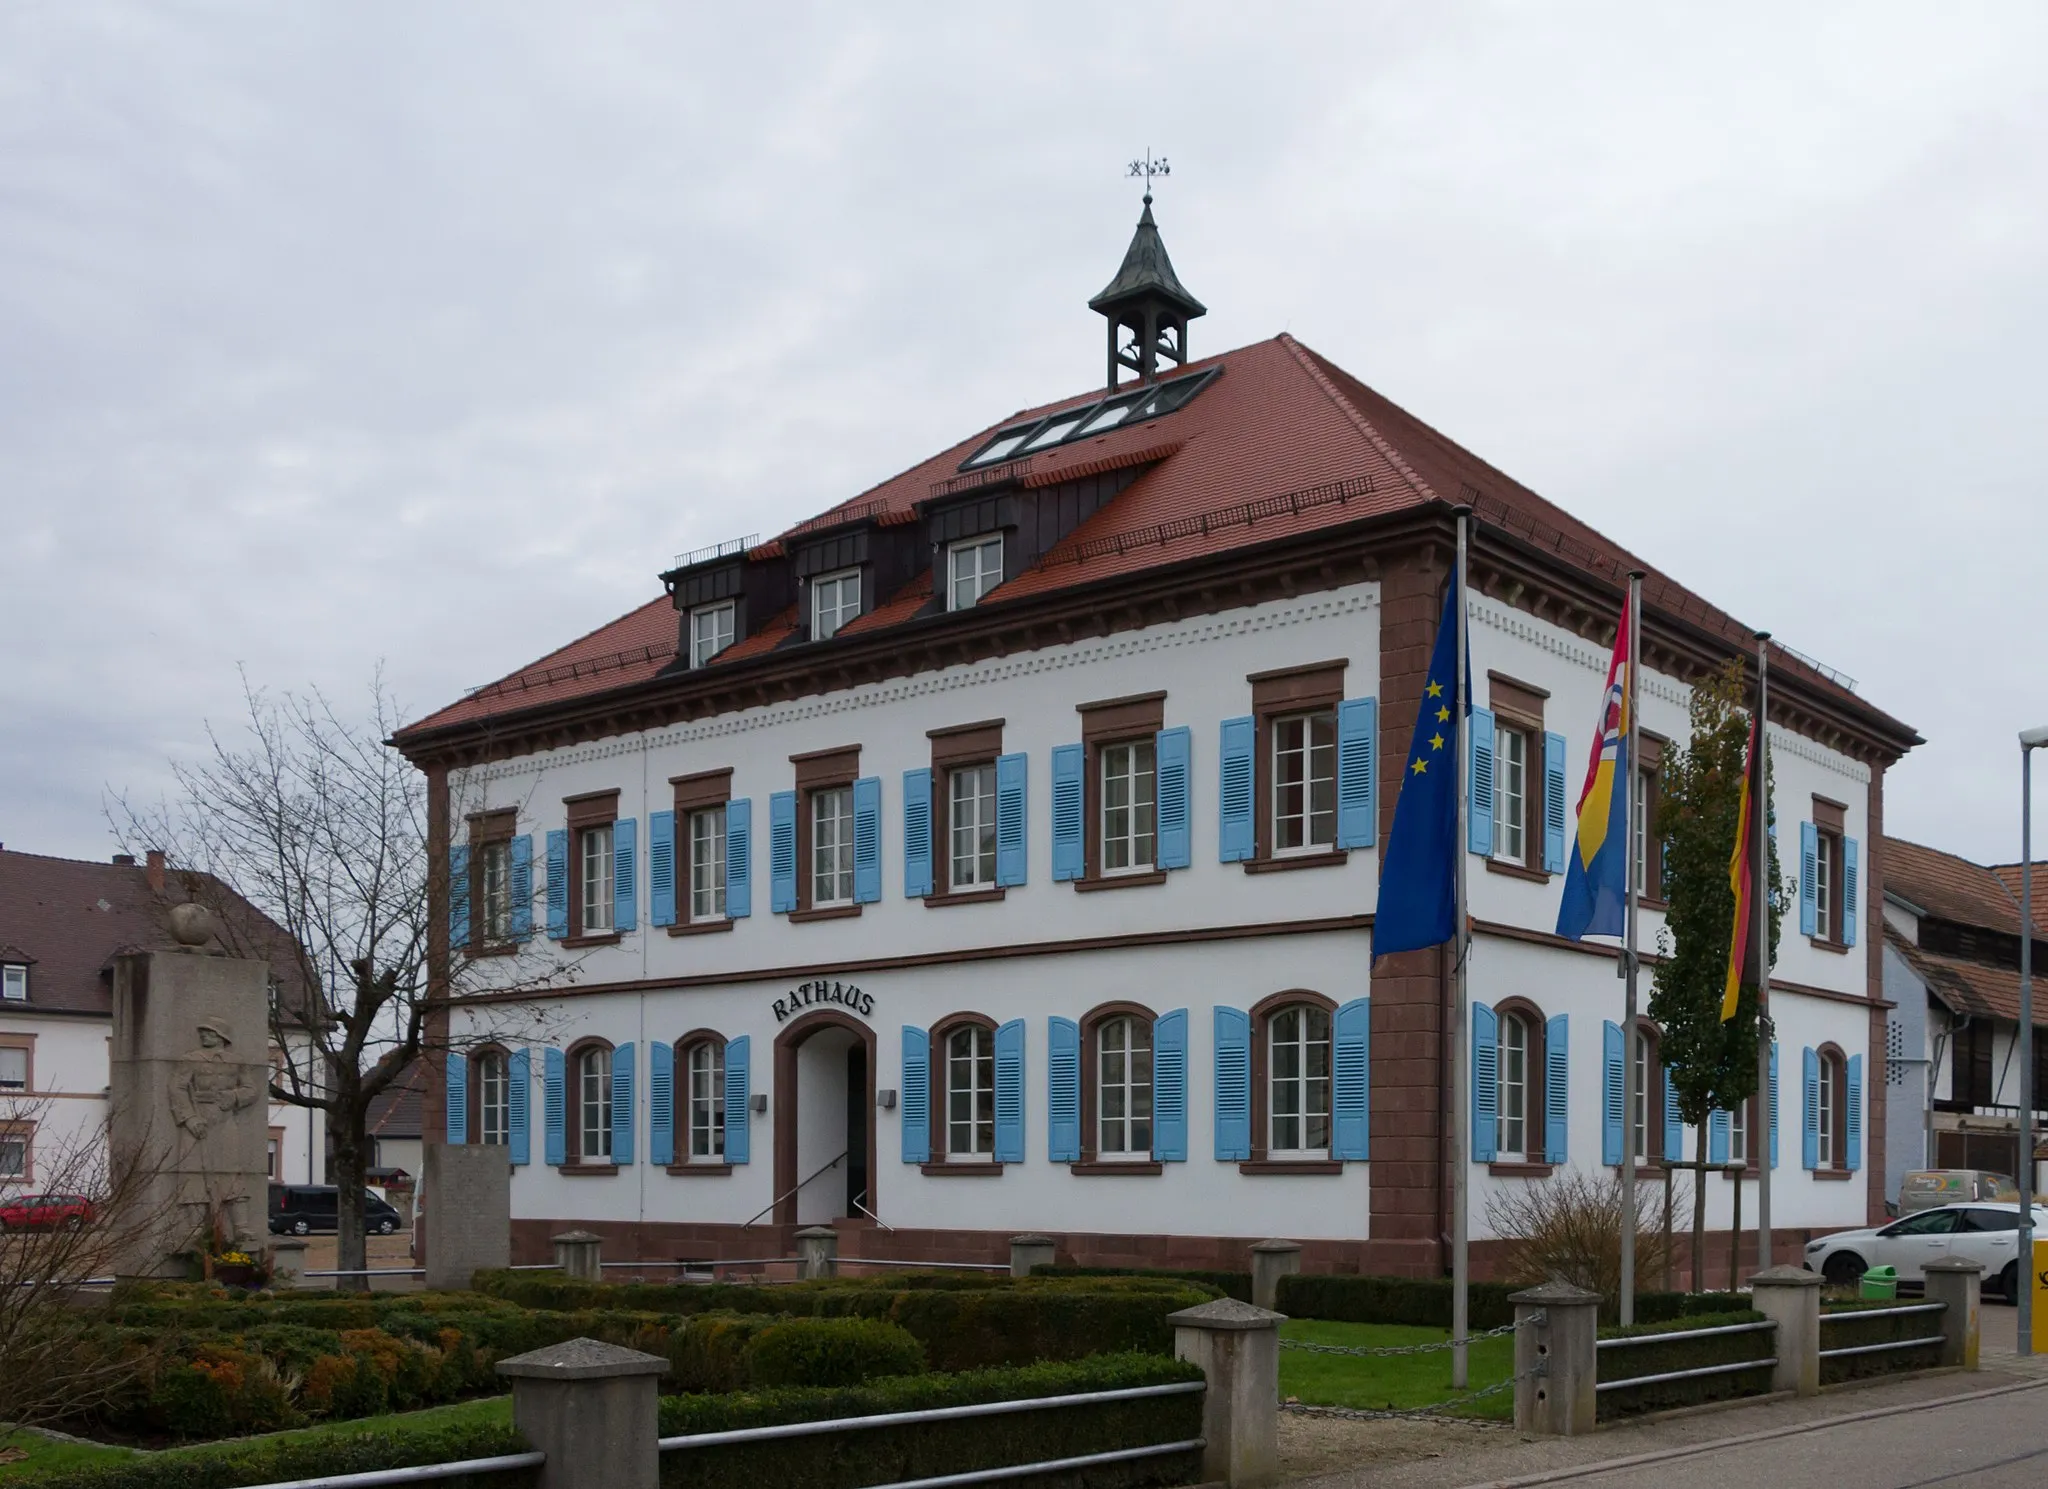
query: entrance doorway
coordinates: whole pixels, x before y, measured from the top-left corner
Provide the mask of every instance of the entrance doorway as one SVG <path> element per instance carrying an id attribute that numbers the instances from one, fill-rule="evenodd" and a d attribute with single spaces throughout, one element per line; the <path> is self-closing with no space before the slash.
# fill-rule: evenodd
<path id="1" fill-rule="evenodd" d="M 774 1143 L 777 1224 L 813 1225 L 863 1217 L 875 1211 L 874 1035 L 868 1026 L 835 1010 L 818 1010 L 794 1022 L 777 1038 Z"/>

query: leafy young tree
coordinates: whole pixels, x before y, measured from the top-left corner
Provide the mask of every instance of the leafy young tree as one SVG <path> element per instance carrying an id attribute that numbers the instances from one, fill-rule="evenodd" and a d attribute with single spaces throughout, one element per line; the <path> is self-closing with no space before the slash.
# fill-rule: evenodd
<path id="1" fill-rule="evenodd" d="M 1662 1029 L 1660 1056 L 1682 1118 L 1698 1128 L 1697 1161 L 1708 1161 L 1708 1119 L 1714 1110 L 1732 1111 L 1757 1092 L 1758 989 L 1744 984 L 1735 1018 L 1724 1023 L 1720 1017 L 1735 909 L 1729 869 L 1738 827 L 1752 693 L 1740 661 L 1732 661 L 1693 688 L 1688 742 L 1665 759 L 1654 826 L 1663 846 L 1666 911 L 1648 1013 Z M 1770 950 L 1774 961 L 1786 891 L 1780 883 L 1776 843 L 1770 842 Z M 1696 1280 L 1700 1269 L 1698 1246 L 1704 1224 L 1704 1185 L 1693 1185 Z M 1764 1148 L 1766 1132 L 1751 1134 L 1751 1163 Z"/>

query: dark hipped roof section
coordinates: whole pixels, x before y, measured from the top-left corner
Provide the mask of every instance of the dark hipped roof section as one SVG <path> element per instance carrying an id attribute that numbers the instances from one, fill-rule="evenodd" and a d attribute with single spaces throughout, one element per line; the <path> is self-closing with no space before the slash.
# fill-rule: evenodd
<path id="1" fill-rule="evenodd" d="M 1922 939 L 1927 938 L 1929 920 L 1994 933 L 1994 939 L 1950 935 L 1955 951 L 1919 945 L 1887 922 L 1886 943 L 1900 955 L 1940 1001 L 1957 1015 L 1986 1017 L 2016 1025 L 2019 1018 L 2017 952 L 2020 924 L 2015 869 L 1982 866 L 1957 855 L 1889 836 L 1884 841 L 1884 890 L 1922 914 Z M 2037 1004 L 2036 1027 L 2048 1027 L 2048 999 Z M 2037 909 L 2034 920 L 2036 940 L 2042 936 L 2043 916 Z M 1979 956 L 1960 954 L 1974 948 Z"/>

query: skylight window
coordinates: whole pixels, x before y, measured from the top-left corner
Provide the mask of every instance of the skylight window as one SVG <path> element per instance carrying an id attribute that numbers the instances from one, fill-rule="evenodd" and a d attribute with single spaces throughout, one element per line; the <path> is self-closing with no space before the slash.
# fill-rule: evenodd
<path id="1" fill-rule="evenodd" d="M 1181 377 L 1148 390 L 1122 391 L 1093 404 L 1056 413 L 1028 425 L 1013 426 L 998 433 L 962 464 L 962 470 L 970 470 L 1107 432 L 1146 419 L 1168 414 L 1187 404 L 1217 373 L 1212 370 Z"/>

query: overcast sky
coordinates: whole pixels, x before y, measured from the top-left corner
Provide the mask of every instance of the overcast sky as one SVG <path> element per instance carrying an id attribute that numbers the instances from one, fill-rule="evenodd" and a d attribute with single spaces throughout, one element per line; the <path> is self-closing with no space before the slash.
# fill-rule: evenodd
<path id="1" fill-rule="evenodd" d="M 1195 4 L 874 5 L 9 3 L 0 8 L 0 622 L 0 838 L 9 848 L 96 857 L 112 848 L 100 805 L 107 787 L 150 792 L 237 707 L 237 663 L 261 683 L 359 693 L 380 659 L 415 717 L 648 599 L 676 552 L 810 516 L 1014 409 L 1089 387 L 1101 376 L 1102 324 L 1084 305 L 1117 266 L 1139 204 L 1122 166 L 1149 145 L 1172 161 L 1156 209 L 1178 271 L 1211 312 L 1191 329 L 1197 356 L 1288 331 L 1730 611 L 1842 671 L 1928 738 L 1890 777 L 1891 830 L 1986 860 L 2018 856 L 2015 729 L 2048 721 L 2048 650 L 2030 639 L 2043 565 L 2048 312 L 2048 6 L 2037 4 Z"/>

